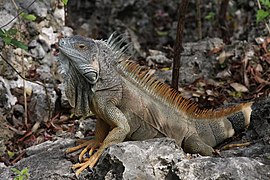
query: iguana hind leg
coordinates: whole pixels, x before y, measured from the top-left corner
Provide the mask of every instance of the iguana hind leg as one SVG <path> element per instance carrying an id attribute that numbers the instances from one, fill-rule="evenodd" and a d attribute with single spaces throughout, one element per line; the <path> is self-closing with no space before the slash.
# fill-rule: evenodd
<path id="1" fill-rule="evenodd" d="M 213 155 L 215 152 L 215 150 L 213 148 L 202 141 L 197 134 L 194 134 L 185 139 L 183 143 L 183 147 L 184 151 L 190 153 L 194 154 L 198 153 L 202 155 L 209 156 Z"/>

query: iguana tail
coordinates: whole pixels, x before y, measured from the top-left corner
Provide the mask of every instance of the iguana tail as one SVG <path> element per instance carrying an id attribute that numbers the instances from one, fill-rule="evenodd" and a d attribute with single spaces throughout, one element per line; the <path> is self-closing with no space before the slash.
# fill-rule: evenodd
<path id="1" fill-rule="evenodd" d="M 195 114 L 196 115 L 189 114 L 189 116 L 193 118 L 195 126 L 196 132 L 186 137 L 183 143 L 183 147 L 186 152 L 194 153 L 198 153 L 202 155 L 211 155 L 214 151 L 212 147 L 214 147 L 222 142 L 226 139 L 232 137 L 234 134 L 244 130 L 248 127 L 250 123 L 250 119 L 252 110 L 251 107 L 253 103 L 249 102 L 247 103 L 243 103 L 228 107 L 217 110 L 210 110 L 202 111 L 199 116 Z"/>
<path id="2" fill-rule="evenodd" d="M 251 114 L 252 110 L 251 105 L 252 107 L 253 102 L 249 102 L 247 103 L 243 103 L 239 105 L 242 106 L 240 111 L 236 112 L 226 118 L 231 122 L 231 123 L 236 133 L 240 132 L 249 127 L 250 123 Z"/>

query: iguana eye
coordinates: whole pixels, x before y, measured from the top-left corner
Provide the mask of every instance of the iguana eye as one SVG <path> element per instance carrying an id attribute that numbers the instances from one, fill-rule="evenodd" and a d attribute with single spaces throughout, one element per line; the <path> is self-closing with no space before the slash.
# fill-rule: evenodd
<path id="1" fill-rule="evenodd" d="M 77 46 L 76 44 L 77 48 L 82 49 L 82 50 L 86 48 L 85 44 L 77 44 Z"/>

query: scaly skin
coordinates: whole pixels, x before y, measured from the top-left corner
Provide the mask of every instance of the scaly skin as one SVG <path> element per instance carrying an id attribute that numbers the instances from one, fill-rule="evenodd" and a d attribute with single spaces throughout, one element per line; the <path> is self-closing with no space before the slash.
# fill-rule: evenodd
<path id="1" fill-rule="evenodd" d="M 235 132 L 245 128 L 249 125 L 250 121 L 251 107 L 252 103 L 243 103 L 230 107 L 219 110 L 205 110 L 199 109 L 197 104 L 183 98 L 179 93 L 152 77 L 146 72 L 142 72 L 139 66 L 123 58 L 123 49 L 119 49 L 119 43 L 115 40 L 102 41 L 89 39 L 79 36 L 61 39 L 59 43 L 60 53 L 59 58 L 65 82 L 65 91 L 70 103 L 75 109 L 75 114 L 85 116 L 91 111 L 98 117 L 95 133 L 95 139 L 85 143 L 81 146 L 69 149 L 68 152 L 76 150 L 86 145 L 86 149 L 81 152 L 80 159 L 85 152 L 97 148 L 97 150 L 86 162 L 73 166 L 80 169 L 76 172 L 77 175 L 85 168 L 94 166 L 105 149 L 109 146 L 127 140 L 143 140 L 158 137 L 169 137 L 175 139 L 178 144 L 183 147 L 184 151 L 191 153 L 198 153 L 202 155 L 212 155 L 214 151 L 213 147 L 220 143 L 226 139 L 233 136 Z"/>

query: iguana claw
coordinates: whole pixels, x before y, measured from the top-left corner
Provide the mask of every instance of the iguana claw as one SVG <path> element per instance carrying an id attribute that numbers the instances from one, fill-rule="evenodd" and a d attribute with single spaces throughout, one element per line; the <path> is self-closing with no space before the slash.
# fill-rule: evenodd
<path id="1" fill-rule="evenodd" d="M 100 152 L 97 152 L 93 154 L 94 150 L 96 150 L 101 144 L 100 142 L 95 139 L 91 139 L 93 140 L 88 140 L 82 143 L 77 146 L 70 148 L 67 149 L 66 153 L 70 153 L 78 150 L 84 147 L 85 147 L 81 152 L 79 156 L 79 161 L 83 163 L 78 163 L 72 166 L 73 169 L 78 169 L 75 174 L 78 176 L 82 171 L 88 167 L 93 168 L 99 158 L 101 154 Z M 88 151 L 89 151 L 88 154 L 90 157 L 91 158 L 87 158 L 83 159 L 83 157 L 87 152 Z M 83 161 L 85 162 L 82 162 Z"/>
<path id="2" fill-rule="evenodd" d="M 95 167 L 94 166 L 97 162 L 99 158 L 102 153 L 97 152 L 91 156 L 87 161 L 82 163 L 78 163 L 72 166 L 74 167 L 71 168 L 76 169 L 78 169 L 75 173 L 77 177 L 84 169 L 88 168 L 87 167 L 91 168 Z"/>

